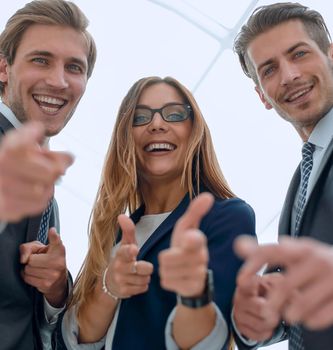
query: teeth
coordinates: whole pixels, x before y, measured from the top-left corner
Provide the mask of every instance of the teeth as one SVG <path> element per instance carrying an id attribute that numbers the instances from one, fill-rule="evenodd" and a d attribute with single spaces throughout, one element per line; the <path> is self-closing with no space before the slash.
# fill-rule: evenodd
<path id="1" fill-rule="evenodd" d="M 311 90 L 311 87 L 304 89 L 299 91 L 294 94 L 293 94 L 287 98 L 287 100 L 288 102 L 292 102 L 298 98 L 299 97 Z"/>
<path id="2" fill-rule="evenodd" d="M 58 108 L 54 108 L 43 106 L 41 104 L 40 108 L 49 113 L 54 113 L 58 111 L 60 109 Z"/>
<path id="3" fill-rule="evenodd" d="M 175 149 L 175 146 L 171 144 L 167 143 L 152 143 L 145 147 L 145 150 L 148 152 L 150 152 L 154 150 L 169 150 L 171 151 Z"/>
<path id="4" fill-rule="evenodd" d="M 34 99 L 38 101 L 43 103 L 44 102 L 50 104 L 59 105 L 61 106 L 66 102 L 62 99 L 56 98 L 54 97 L 39 95 L 34 95 Z"/>

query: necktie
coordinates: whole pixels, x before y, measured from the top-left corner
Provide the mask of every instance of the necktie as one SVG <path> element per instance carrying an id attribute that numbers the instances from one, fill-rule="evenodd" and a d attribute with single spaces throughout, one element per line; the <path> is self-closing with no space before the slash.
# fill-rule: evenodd
<path id="1" fill-rule="evenodd" d="M 313 144 L 306 142 L 302 148 L 301 176 L 300 188 L 297 200 L 296 213 L 295 225 L 294 236 L 298 236 L 299 232 L 299 228 L 300 220 L 302 216 L 304 207 L 306 200 L 307 189 L 309 177 L 313 166 L 313 152 L 315 148 Z M 289 350 L 303 350 L 305 349 L 303 341 L 302 330 L 299 325 L 295 325 L 290 327 L 289 341 Z"/>
<path id="2" fill-rule="evenodd" d="M 37 237 L 37 240 L 44 244 L 47 244 L 48 232 L 50 216 L 52 209 L 53 200 L 51 199 L 47 207 L 43 213 L 39 229 Z"/>
<path id="3" fill-rule="evenodd" d="M 298 235 L 299 226 L 303 211 L 306 200 L 307 189 L 309 177 L 313 166 L 313 154 L 315 146 L 307 141 L 303 146 L 302 149 L 301 173 L 301 179 L 299 192 L 297 201 L 296 212 L 295 227 L 294 236 Z"/>

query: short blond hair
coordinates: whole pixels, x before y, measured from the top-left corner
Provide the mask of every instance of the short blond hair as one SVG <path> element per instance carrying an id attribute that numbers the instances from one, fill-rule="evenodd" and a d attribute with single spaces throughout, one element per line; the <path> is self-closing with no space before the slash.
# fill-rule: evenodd
<path id="1" fill-rule="evenodd" d="M 0 53 L 7 61 L 10 66 L 14 63 L 16 53 L 23 35 L 28 28 L 34 24 L 54 25 L 67 26 L 83 34 L 86 40 L 88 50 L 88 54 L 87 58 L 88 66 L 87 76 L 90 77 L 92 73 L 95 64 L 97 52 L 95 43 L 93 38 L 87 30 L 89 22 L 87 18 L 77 5 L 69 1 L 61 0 L 34 0 L 17 11 L 8 21 L 3 31 L 0 36 Z M 3 94 L 4 86 L 0 81 L 0 94 Z"/>

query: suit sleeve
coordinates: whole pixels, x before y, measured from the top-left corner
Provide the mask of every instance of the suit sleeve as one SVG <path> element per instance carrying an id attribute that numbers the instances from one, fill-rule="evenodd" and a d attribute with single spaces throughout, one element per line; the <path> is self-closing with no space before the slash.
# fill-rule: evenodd
<path id="1" fill-rule="evenodd" d="M 225 200 L 217 200 L 209 214 L 202 220 L 201 230 L 207 235 L 209 254 L 209 268 L 213 270 L 214 276 L 215 298 L 215 302 L 220 309 L 230 329 L 231 324 L 231 308 L 233 296 L 236 284 L 236 277 L 242 262 L 236 255 L 233 250 L 233 245 L 234 241 L 239 235 L 246 234 L 255 236 L 255 216 L 251 207 L 243 201 L 237 198 Z"/>

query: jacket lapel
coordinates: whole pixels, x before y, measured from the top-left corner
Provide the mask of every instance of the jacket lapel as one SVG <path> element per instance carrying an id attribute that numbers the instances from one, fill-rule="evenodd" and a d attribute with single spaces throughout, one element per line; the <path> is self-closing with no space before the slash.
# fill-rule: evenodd
<path id="1" fill-rule="evenodd" d="M 28 225 L 26 237 L 26 241 L 29 242 L 37 240 L 37 237 L 41 220 L 42 216 L 42 214 L 39 215 L 34 217 L 29 218 L 28 221 Z"/>
<path id="2" fill-rule="evenodd" d="M 314 184 L 313 190 L 310 195 L 309 197 L 309 201 L 312 193 L 315 189 L 319 181 L 318 180 L 321 176 L 326 165 L 333 151 L 333 137 L 329 144 L 322 160 L 319 167 L 316 175 L 313 182 Z"/>
<path id="3" fill-rule="evenodd" d="M 286 198 L 283 205 L 279 222 L 279 227 L 278 229 L 279 235 L 290 235 L 291 214 L 292 212 L 296 194 L 299 186 L 300 180 L 300 166 L 298 166 L 293 176 L 287 192 Z"/>
<path id="4" fill-rule="evenodd" d="M 13 126 L 3 115 L 3 114 L 0 113 L 0 129 L 3 134 L 14 127 Z"/>
<path id="5" fill-rule="evenodd" d="M 299 186 L 300 180 L 300 167 L 299 165 L 295 172 L 289 187 L 285 201 L 283 207 L 279 223 L 279 234 L 290 234 L 290 227 L 291 215 L 296 194 Z M 316 194 L 317 188 L 320 183 L 320 179 L 333 151 L 333 139 L 332 139 L 327 149 L 321 162 L 317 172 L 314 178 L 314 185 L 312 190 L 307 201 L 303 210 L 303 213 L 305 213 L 308 206 L 311 201 L 311 198 Z M 302 225 L 302 217 L 300 225 Z"/>
<path id="6" fill-rule="evenodd" d="M 172 230 L 177 220 L 182 216 L 189 204 L 190 200 L 187 193 L 183 199 L 177 207 L 162 223 L 152 234 L 142 247 L 138 255 L 138 260 L 144 258 L 145 256 L 156 244 L 161 239 Z"/>

